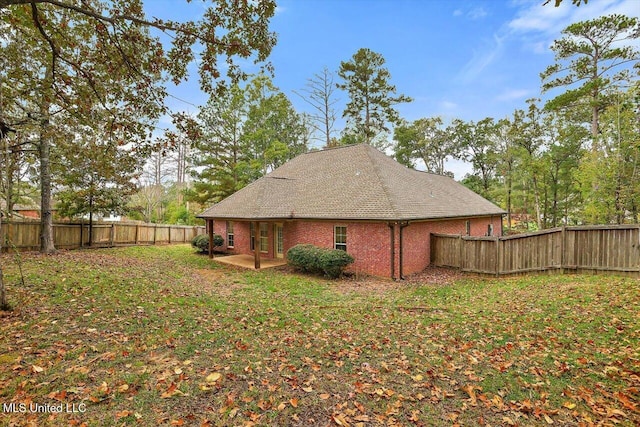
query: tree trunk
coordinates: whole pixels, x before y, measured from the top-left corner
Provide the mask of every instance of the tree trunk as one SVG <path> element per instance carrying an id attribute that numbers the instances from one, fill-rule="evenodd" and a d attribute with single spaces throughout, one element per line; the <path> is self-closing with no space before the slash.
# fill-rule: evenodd
<path id="1" fill-rule="evenodd" d="M 6 296 L 6 291 L 3 279 L 3 271 L 1 263 L 0 265 L 0 310 L 7 310 L 9 307 L 8 302 Z M 0 210 L 0 252 L 1 254 L 3 242 L 2 235 L 2 214 Z"/>
<path id="2" fill-rule="evenodd" d="M 540 203 L 540 199 L 538 191 L 538 184 L 537 179 L 534 174 L 532 179 L 533 185 L 534 195 L 535 201 L 536 221 L 538 230 L 542 230 L 541 215 Z"/>
<path id="3" fill-rule="evenodd" d="M 54 253 L 56 250 L 54 245 L 53 228 L 53 220 L 51 202 L 51 181 L 50 158 L 50 145 L 49 136 L 47 135 L 48 119 L 45 119 L 41 125 L 40 152 L 40 169 L 41 191 L 41 227 L 40 252 L 47 254 Z"/>

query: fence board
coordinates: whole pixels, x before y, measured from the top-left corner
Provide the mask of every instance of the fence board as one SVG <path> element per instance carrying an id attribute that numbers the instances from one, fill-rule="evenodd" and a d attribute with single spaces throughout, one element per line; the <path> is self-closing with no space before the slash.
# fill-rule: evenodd
<path id="1" fill-rule="evenodd" d="M 99 247 L 106 247 L 124 245 L 168 243 L 189 243 L 194 236 L 205 233 L 205 227 L 126 223 L 92 223 L 92 246 Z M 18 250 L 37 250 L 40 246 L 40 223 L 33 221 L 3 221 L 0 225 L 0 237 L 3 241 L 2 250 L 6 252 L 14 248 Z M 89 223 L 54 222 L 53 227 L 55 247 L 62 249 L 73 249 L 88 246 L 89 242 Z"/>
<path id="2" fill-rule="evenodd" d="M 469 237 L 457 235 L 431 234 L 431 263 L 436 266 L 454 267 L 464 271 L 488 274 L 517 274 L 526 272 L 554 270 L 565 271 L 597 271 L 635 273 L 640 274 L 640 225 L 619 225 L 615 226 L 594 226 L 562 227 L 525 234 L 499 237 Z"/>

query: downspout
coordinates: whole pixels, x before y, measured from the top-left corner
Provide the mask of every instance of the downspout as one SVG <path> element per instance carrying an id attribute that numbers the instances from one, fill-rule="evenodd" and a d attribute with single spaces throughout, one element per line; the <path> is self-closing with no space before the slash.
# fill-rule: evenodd
<path id="1" fill-rule="evenodd" d="M 391 277 L 394 281 L 396 279 L 395 274 L 395 223 L 389 221 L 388 225 L 390 230 L 390 263 Z"/>
<path id="2" fill-rule="evenodd" d="M 405 222 L 400 222 L 399 239 L 399 276 L 400 280 L 404 280 L 403 271 L 403 229 L 408 226 L 409 226 L 409 222 L 407 221 Z"/>

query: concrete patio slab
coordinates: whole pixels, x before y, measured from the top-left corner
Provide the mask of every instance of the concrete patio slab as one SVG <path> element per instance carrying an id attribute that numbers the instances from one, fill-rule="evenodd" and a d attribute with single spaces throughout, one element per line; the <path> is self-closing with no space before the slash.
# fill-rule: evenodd
<path id="1" fill-rule="evenodd" d="M 213 260 L 221 263 L 228 264 L 241 267 L 250 269 L 254 269 L 254 257 L 251 255 L 240 254 L 242 255 L 229 255 L 217 256 L 213 258 Z M 286 265 L 286 260 L 282 259 L 261 258 L 260 263 L 260 269 L 270 268 L 279 266 Z"/>

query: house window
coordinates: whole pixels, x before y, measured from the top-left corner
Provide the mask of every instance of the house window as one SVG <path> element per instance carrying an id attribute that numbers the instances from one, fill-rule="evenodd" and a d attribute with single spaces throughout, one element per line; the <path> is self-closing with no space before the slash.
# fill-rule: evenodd
<path id="1" fill-rule="evenodd" d="M 465 232 L 467 236 L 469 236 L 471 231 L 471 224 L 470 220 L 467 220 L 465 223 Z"/>
<path id="2" fill-rule="evenodd" d="M 334 248 L 346 251 L 347 249 L 347 230 L 346 226 L 334 226 Z"/>
<path id="3" fill-rule="evenodd" d="M 493 225 L 491 222 L 489 225 L 488 223 L 487 232 L 487 236 L 493 236 Z"/>
<path id="4" fill-rule="evenodd" d="M 232 248 L 234 247 L 234 239 L 233 222 L 231 221 L 227 221 L 226 223 L 227 237 L 227 247 Z"/>
<path id="5" fill-rule="evenodd" d="M 260 251 L 265 253 L 268 252 L 268 224 L 266 223 L 260 223 Z"/>
<path id="6" fill-rule="evenodd" d="M 255 250 L 255 227 L 253 222 L 251 222 L 250 225 L 250 250 L 253 251 Z"/>

